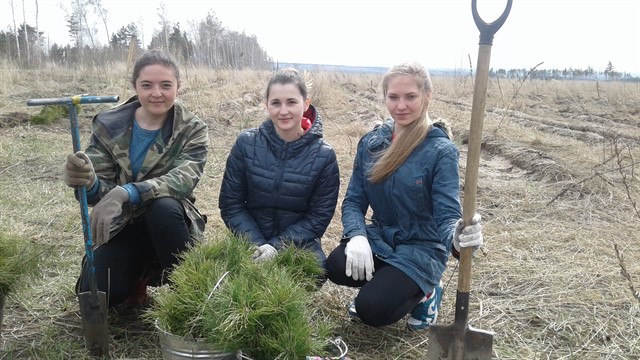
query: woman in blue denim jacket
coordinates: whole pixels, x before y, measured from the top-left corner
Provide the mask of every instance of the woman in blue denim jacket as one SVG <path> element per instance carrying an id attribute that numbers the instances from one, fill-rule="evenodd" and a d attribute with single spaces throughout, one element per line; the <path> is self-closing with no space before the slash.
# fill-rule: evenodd
<path id="1" fill-rule="evenodd" d="M 432 83 L 425 67 L 413 63 L 394 66 L 383 78 L 382 85 L 385 104 L 392 118 L 363 136 L 359 143 L 351 177 L 342 206 L 343 239 L 327 260 L 328 277 L 333 283 L 362 288 L 349 306 L 349 314 L 372 326 L 382 326 L 394 323 L 411 313 L 407 323 L 410 330 L 424 329 L 435 322 L 442 293 L 440 280 L 452 249 L 455 256 L 461 247 L 470 246 L 477 248 L 482 242 L 480 219 L 476 214 L 471 226 L 463 227 L 459 197 L 458 149 L 451 140 L 449 129 L 442 123 L 431 123 L 427 112 L 432 93 Z M 364 221 L 370 206 L 372 213 L 370 222 Z"/>

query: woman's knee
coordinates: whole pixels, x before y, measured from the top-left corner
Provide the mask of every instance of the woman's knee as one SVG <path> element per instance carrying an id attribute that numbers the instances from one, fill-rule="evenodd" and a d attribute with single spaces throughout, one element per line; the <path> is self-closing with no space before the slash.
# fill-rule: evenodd
<path id="1" fill-rule="evenodd" d="M 381 305 L 379 301 L 375 297 L 357 296 L 355 300 L 356 310 L 359 318 L 366 324 L 373 327 L 380 327 L 392 324 L 398 321 L 398 319 L 392 318 L 391 310 Z"/>
<path id="2" fill-rule="evenodd" d="M 184 217 L 184 213 L 182 204 L 177 199 L 170 197 L 161 197 L 163 198 L 158 198 L 151 202 L 147 207 L 146 211 L 146 215 L 147 219 L 166 219 L 167 216 L 177 216 Z"/>
<path id="3" fill-rule="evenodd" d="M 340 280 L 346 277 L 345 272 L 346 258 L 344 255 L 344 246 L 339 246 L 334 249 L 326 259 L 326 265 L 327 275 L 328 279 L 337 284 L 342 285 L 343 281 Z"/>

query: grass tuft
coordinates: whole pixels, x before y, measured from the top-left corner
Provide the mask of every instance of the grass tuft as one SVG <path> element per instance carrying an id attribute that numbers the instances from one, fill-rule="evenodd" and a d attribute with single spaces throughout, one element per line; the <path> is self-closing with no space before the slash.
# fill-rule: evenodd
<path id="1" fill-rule="evenodd" d="M 65 118 L 69 116 L 69 111 L 68 106 L 64 105 L 48 105 L 41 108 L 39 113 L 31 117 L 31 123 L 35 125 L 49 125 L 53 123 L 62 118 Z M 82 107 L 78 104 L 74 106 L 76 106 L 76 110 L 79 114 Z"/>
<path id="2" fill-rule="evenodd" d="M 20 238 L 8 235 L 0 232 L 0 296 L 5 296 L 13 291 L 20 285 L 20 281 L 26 277 L 32 276 L 36 275 L 39 255 L 38 252 L 34 250 L 26 244 L 25 240 Z"/>

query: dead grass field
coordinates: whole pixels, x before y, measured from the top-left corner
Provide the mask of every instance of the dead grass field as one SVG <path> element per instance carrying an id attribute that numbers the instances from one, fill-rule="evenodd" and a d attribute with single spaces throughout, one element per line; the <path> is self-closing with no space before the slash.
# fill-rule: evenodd
<path id="1" fill-rule="evenodd" d="M 478 194 L 478 211 L 482 214 L 486 245 L 474 260 L 471 296 L 470 323 L 477 328 L 495 331 L 494 350 L 495 359 L 640 359 L 640 215 L 640 85 L 636 83 L 532 81 L 524 82 L 491 79 L 486 112 Z M 78 307 L 73 290 L 84 248 L 77 202 L 60 177 L 64 155 L 72 149 L 67 118 L 46 126 L 29 125 L 28 119 L 40 109 L 25 107 L 26 99 L 82 94 L 127 96 L 125 66 L 118 63 L 106 69 L 65 69 L 53 67 L 36 70 L 19 70 L 5 64 L 0 67 L 0 231 L 20 236 L 46 253 L 41 263 L 42 277 L 7 298 L 0 347 L 2 359 L 86 359 Z M 198 205 L 209 216 L 208 236 L 223 227 L 217 208 L 218 191 L 226 157 L 239 130 L 257 125 L 266 117 L 260 98 L 269 75 L 265 72 L 184 69 L 181 99 L 209 124 L 212 145 L 205 175 L 197 189 Z M 325 137 L 337 151 L 341 172 L 341 198 L 346 188 L 358 138 L 385 114 L 378 85 L 380 76 L 313 73 L 312 98 L 324 118 Z M 407 333 L 403 322 L 376 330 L 348 320 L 344 307 L 355 291 L 327 283 L 318 294 L 318 306 L 348 345 L 351 359 L 424 359 L 428 345 L 426 333 Z M 471 112 L 472 78 L 433 78 L 435 90 L 431 118 L 445 118 L 453 125 L 455 139 L 462 151 L 461 173 L 465 166 L 465 139 Z M 136 319 L 135 313 L 110 313 L 111 357 L 115 358 L 161 359 L 158 341 L 153 327 Z M 443 279 L 446 285 L 440 323 L 452 323 L 457 280 L 456 261 L 452 258 Z M 339 206 L 323 241 L 327 253 L 335 247 L 341 234 Z M 90 116 L 109 105 L 86 105 L 80 116 L 83 145 L 88 137 Z"/>

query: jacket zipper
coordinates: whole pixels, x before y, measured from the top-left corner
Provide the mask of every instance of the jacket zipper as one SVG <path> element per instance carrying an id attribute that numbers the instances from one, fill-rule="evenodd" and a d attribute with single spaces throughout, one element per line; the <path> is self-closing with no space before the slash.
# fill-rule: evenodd
<path id="1" fill-rule="evenodd" d="M 272 201 L 274 205 L 274 218 L 276 222 L 274 229 L 274 234 L 279 234 L 280 232 L 279 226 L 277 221 L 278 217 L 278 212 L 277 201 L 281 187 L 282 183 L 282 179 L 284 174 L 284 170 L 286 155 L 288 149 L 288 145 L 289 144 L 285 143 L 282 148 L 282 152 L 279 160 L 277 176 Z"/>

